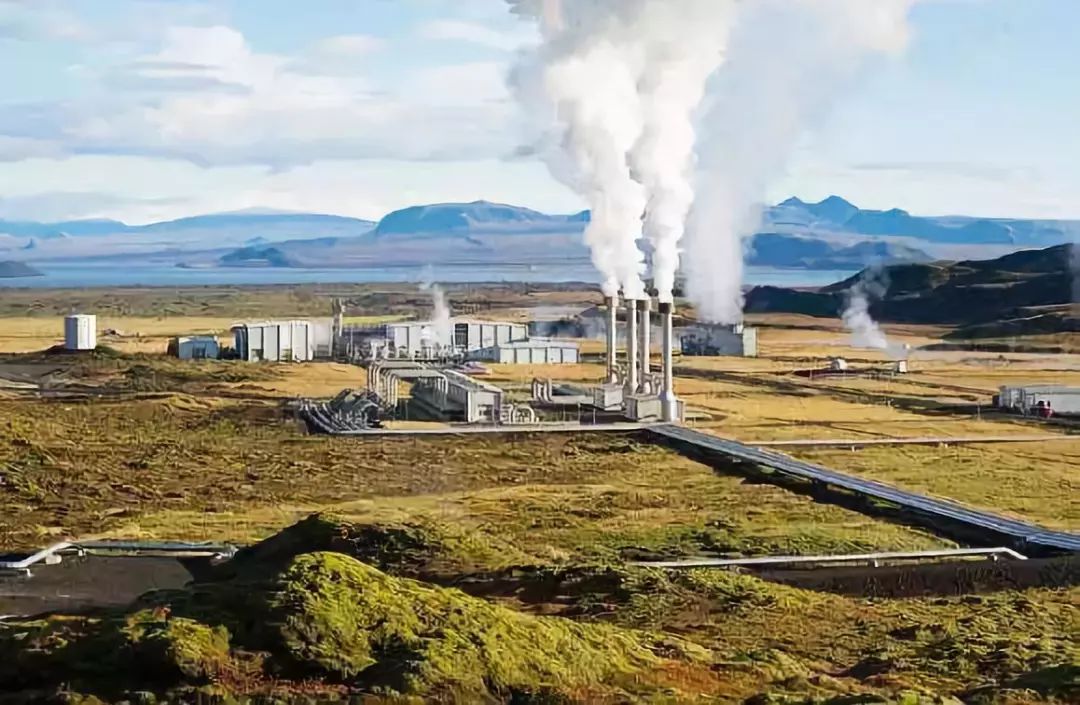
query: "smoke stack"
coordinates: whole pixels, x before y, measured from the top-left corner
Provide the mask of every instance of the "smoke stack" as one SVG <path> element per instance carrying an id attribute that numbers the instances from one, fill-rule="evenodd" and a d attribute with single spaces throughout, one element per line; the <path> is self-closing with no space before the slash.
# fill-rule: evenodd
<path id="1" fill-rule="evenodd" d="M 606 354 L 607 372 L 607 381 L 612 384 L 617 382 L 616 365 L 617 365 L 616 354 L 616 342 L 617 308 L 618 304 L 616 295 L 607 299 L 608 314 L 607 329 Z"/>
<path id="2" fill-rule="evenodd" d="M 665 422 L 680 422 L 678 406 L 678 401 L 675 395 L 673 381 L 673 327 L 672 304 L 661 302 L 659 308 L 662 323 L 663 385 L 661 395 L 662 417 Z"/>
<path id="3" fill-rule="evenodd" d="M 638 322 L 637 313 L 639 302 L 627 297 L 626 302 L 627 322 L 628 326 L 627 337 L 627 376 L 625 388 L 625 394 L 629 396 L 638 393 L 639 385 L 638 375 L 639 371 L 638 364 Z"/>
<path id="4" fill-rule="evenodd" d="M 639 392 L 644 393 L 653 393 L 656 391 L 651 389 L 648 381 L 650 373 L 650 352 L 651 343 L 650 339 L 651 323 L 651 299 L 647 298 L 639 301 L 637 305 L 640 330 L 640 369 Z"/>

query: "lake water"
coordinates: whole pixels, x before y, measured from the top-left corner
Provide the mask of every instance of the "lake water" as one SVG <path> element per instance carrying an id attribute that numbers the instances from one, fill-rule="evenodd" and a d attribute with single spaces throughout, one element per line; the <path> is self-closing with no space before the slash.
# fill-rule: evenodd
<path id="1" fill-rule="evenodd" d="M 416 283 L 431 275 L 432 270 L 418 267 L 382 267 L 341 269 L 236 268 L 183 269 L 167 264 L 133 264 L 113 262 L 52 262 L 34 265 L 45 274 L 39 277 L 0 280 L 0 288 L 65 288 L 141 286 L 261 285 L 321 283 Z M 583 263 L 562 265 L 487 265 L 434 267 L 434 280 L 447 283 L 516 282 L 523 283 L 570 282 L 597 282 L 597 275 L 591 265 Z M 745 276 L 747 285 L 804 286 L 821 286 L 842 280 L 852 275 L 853 271 L 815 271 L 749 267 Z"/>

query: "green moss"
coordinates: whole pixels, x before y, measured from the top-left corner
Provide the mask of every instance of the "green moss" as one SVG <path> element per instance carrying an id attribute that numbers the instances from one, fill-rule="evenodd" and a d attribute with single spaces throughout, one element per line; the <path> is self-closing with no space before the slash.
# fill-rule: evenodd
<path id="1" fill-rule="evenodd" d="M 330 514 L 317 514 L 308 517 L 274 536 L 240 552 L 224 569 L 231 574 L 269 574 L 279 571 L 298 555 L 315 551 L 331 551 L 348 555 L 392 574 L 416 577 L 447 573 L 458 573 L 481 567 L 501 566 L 516 560 L 528 560 L 521 552 L 505 541 L 478 531 L 469 531 L 435 522 L 413 522 L 394 524 L 357 524 Z"/>
<path id="2" fill-rule="evenodd" d="M 188 682 L 208 681 L 230 670 L 231 662 L 228 630 L 221 626 L 213 627 L 182 617 L 169 617 L 157 611 L 143 610 L 128 617 L 122 630 L 140 663 L 152 674 L 160 674 L 165 680 L 182 679 Z"/>
<path id="3" fill-rule="evenodd" d="M 394 578 L 344 555 L 322 553 L 299 556 L 282 575 L 271 606 L 283 647 L 296 664 L 311 667 L 331 678 L 363 682 L 380 691 L 419 694 L 444 691 L 505 694 L 545 687 L 563 688 L 604 682 L 660 663 L 653 644 L 647 636 L 602 625 L 583 625 L 560 619 L 528 616 L 465 595 L 455 590 L 433 588 L 405 579 Z"/>

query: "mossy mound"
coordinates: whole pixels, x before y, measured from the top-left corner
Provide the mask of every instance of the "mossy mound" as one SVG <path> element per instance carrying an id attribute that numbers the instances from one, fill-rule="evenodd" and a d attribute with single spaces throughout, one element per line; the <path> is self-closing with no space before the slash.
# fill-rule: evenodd
<path id="1" fill-rule="evenodd" d="M 685 666 L 708 672 L 708 652 L 683 642 L 608 625 L 576 623 L 562 618 L 531 616 L 449 589 L 393 576 L 341 553 L 321 552 L 298 555 L 274 575 L 256 579 L 243 575 L 174 592 L 151 594 L 132 612 L 91 617 L 53 617 L 33 622 L 0 624 L 0 693 L 28 693 L 28 700 L 66 688 L 111 702 L 131 700 L 131 693 L 152 692 L 160 701 L 188 702 L 209 687 L 235 697 L 299 689 L 305 693 L 368 694 L 390 698 L 435 698 L 456 702 L 580 701 L 582 693 L 617 693 L 650 691 L 648 672 L 679 660 Z"/>
<path id="2" fill-rule="evenodd" d="M 333 552 L 300 556 L 282 573 L 269 607 L 283 648 L 298 664 L 335 680 L 363 682 L 377 692 L 423 694 L 445 692 L 508 694 L 533 691 L 540 687 L 565 688 L 603 682 L 658 664 L 657 652 L 667 646 L 642 635 L 603 625 L 584 625 L 561 619 L 529 616 L 447 589 L 429 587 L 414 581 L 391 577 L 354 559 Z M 690 648 L 683 646 L 681 655 L 687 656 Z"/>
<path id="3" fill-rule="evenodd" d="M 320 551 L 330 551 L 350 556 L 394 575 L 416 577 L 465 572 L 473 569 L 504 565 L 525 557 L 511 545 L 487 534 L 466 531 L 434 522 L 414 522 L 391 524 L 365 524 L 355 523 L 330 514 L 316 514 L 241 552 L 223 568 L 225 574 L 265 574 L 278 572 L 298 555 Z"/>
<path id="4" fill-rule="evenodd" d="M 172 616 L 167 609 L 157 608 L 100 618 L 57 617 L 21 624 L 16 623 L 0 627 L 0 691 L 13 692 L 24 691 L 33 692 L 63 684 L 82 684 L 106 694 L 128 687 L 147 685 L 172 685 L 199 686 L 235 676 L 245 670 L 252 659 L 237 657 L 232 651 L 229 632 L 223 627 L 204 624 L 188 618 Z"/>

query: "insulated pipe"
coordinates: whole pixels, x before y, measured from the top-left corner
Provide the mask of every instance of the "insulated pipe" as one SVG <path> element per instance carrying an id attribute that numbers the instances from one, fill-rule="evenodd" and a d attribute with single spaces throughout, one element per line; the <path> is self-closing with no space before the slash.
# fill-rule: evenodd
<path id="1" fill-rule="evenodd" d="M 649 385 L 651 344 L 650 338 L 651 320 L 651 298 L 646 298 L 638 301 L 637 308 L 639 318 L 640 336 L 640 367 L 638 391 L 643 394 L 650 394 L 655 392 Z"/>
<path id="2" fill-rule="evenodd" d="M 625 395 L 630 396 L 638 393 L 638 375 L 639 371 L 638 362 L 638 322 L 637 315 L 638 301 L 627 297 L 626 306 L 628 331 L 626 336 L 627 342 L 627 376 L 625 388 Z"/>
<path id="3" fill-rule="evenodd" d="M 661 394 L 662 417 L 665 422 L 679 422 L 678 402 L 674 392 L 673 377 L 673 336 L 672 303 L 660 303 L 659 309 L 662 321 L 663 336 L 662 343 L 663 365 L 663 388 Z"/>
<path id="4" fill-rule="evenodd" d="M 617 366 L 616 351 L 617 301 L 617 296 L 612 296 L 607 299 L 608 312 L 607 331 L 607 345 L 606 349 L 607 357 L 607 382 L 612 384 L 617 382 L 617 375 L 616 370 Z"/>

